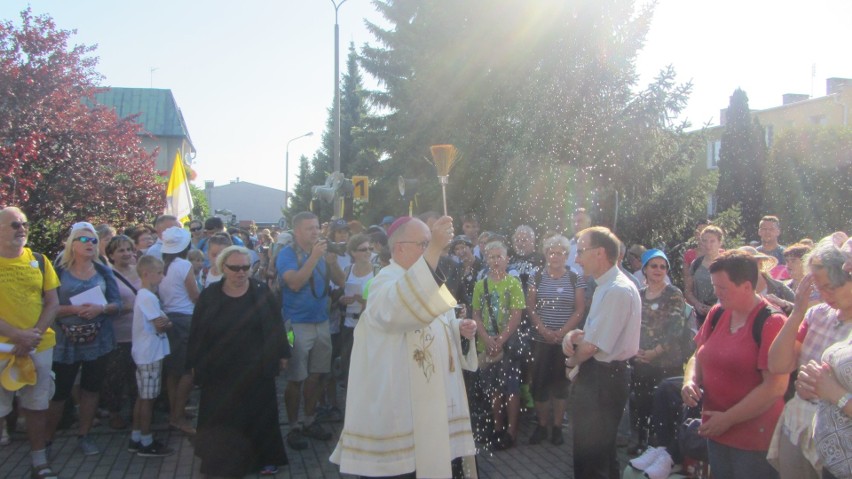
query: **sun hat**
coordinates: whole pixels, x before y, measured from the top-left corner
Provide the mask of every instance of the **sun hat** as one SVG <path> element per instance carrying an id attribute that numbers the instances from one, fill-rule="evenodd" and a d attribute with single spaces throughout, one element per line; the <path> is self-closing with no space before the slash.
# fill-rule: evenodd
<path id="1" fill-rule="evenodd" d="M 668 268 L 670 265 L 669 261 L 664 252 L 658 249 L 654 248 L 655 249 L 650 249 L 644 252 L 641 257 L 642 269 L 644 269 L 649 261 L 654 258 L 660 258 L 664 259 Z"/>
<path id="2" fill-rule="evenodd" d="M 191 233 L 185 229 L 177 226 L 171 226 L 163 232 L 163 245 L 161 251 L 164 254 L 173 254 L 180 253 L 186 249 L 190 243 L 191 239 Z"/>
<path id="3" fill-rule="evenodd" d="M 72 225 L 70 230 L 70 234 L 74 234 L 76 232 L 80 230 L 88 230 L 95 234 L 96 230 L 95 228 L 91 223 L 83 221 L 84 222 L 77 222 Z"/>
<path id="4" fill-rule="evenodd" d="M 8 363 L 0 375 L 0 384 L 6 391 L 15 391 L 19 390 L 25 386 L 36 384 L 37 376 L 34 363 L 30 356 L 18 356 L 12 355 Z"/>
<path id="5" fill-rule="evenodd" d="M 470 247 L 472 247 L 473 243 L 468 236 L 464 235 L 457 235 L 452 241 L 450 245 L 451 250 L 455 248 L 459 244 L 465 244 Z"/>
<path id="6" fill-rule="evenodd" d="M 389 225 L 393 223 L 394 223 L 395 219 L 393 216 L 385 216 L 382 221 L 381 224 L 382 225 Z"/>
<path id="7" fill-rule="evenodd" d="M 739 250 L 748 253 L 759 262 L 759 269 L 763 272 L 768 272 L 777 266 L 778 262 L 777 258 L 762 253 L 752 246 L 743 246 L 737 249 Z"/>

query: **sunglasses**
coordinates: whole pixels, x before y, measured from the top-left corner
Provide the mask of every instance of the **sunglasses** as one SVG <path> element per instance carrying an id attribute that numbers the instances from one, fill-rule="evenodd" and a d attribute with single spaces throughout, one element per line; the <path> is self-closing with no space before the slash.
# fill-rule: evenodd
<path id="1" fill-rule="evenodd" d="M 190 231 L 193 232 L 198 232 L 202 230 L 204 228 L 200 227 L 198 227 L 192 228 L 191 226 Z"/>
<path id="2" fill-rule="evenodd" d="M 74 241 L 78 241 L 85 244 L 86 243 L 98 244 L 99 240 L 95 237 L 90 237 L 82 236 L 74 239 Z"/>
<path id="3" fill-rule="evenodd" d="M 17 230 L 23 229 L 21 228 L 28 229 L 29 227 L 29 222 L 24 222 L 14 221 L 8 224 L 12 229 Z"/>
<path id="4" fill-rule="evenodd" d="M 252 266 L 248 265 L 230 265 L 226 264 L 225 267 L 230 270 L 234 272 L 248 272 Z"/>

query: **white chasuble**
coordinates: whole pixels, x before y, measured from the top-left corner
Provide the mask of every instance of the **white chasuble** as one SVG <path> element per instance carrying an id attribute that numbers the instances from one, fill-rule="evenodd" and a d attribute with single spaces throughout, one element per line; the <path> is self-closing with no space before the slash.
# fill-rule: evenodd
<path id="1" fill-rule="evenodd" d="M 475 347 L 462 356 L 458 319 L 454 315 L 455 300 L 445 286 L 438 287 L 426 262 L 422 257 L 407 271 L 394 262 L 381 270 L 370 286 L 367 304 L 356 326 L 347 388 L 346 409 L 343 430 L 330 460 L 339 465 L 342 473 L 370 476 L 392 476 L 416 471 L 418 478 L 451 478 L 451 459 L 466 456 L 466 477 L 477 477 L 472 459 L 475 449 L 462 369 L 475 370 L 477 366 Z"/>

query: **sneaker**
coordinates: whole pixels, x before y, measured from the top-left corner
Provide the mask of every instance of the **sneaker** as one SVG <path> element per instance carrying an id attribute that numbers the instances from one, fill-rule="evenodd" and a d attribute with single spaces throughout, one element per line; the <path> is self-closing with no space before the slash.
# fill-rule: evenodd
<path id="1" fill-rule="evenodd" d="M 315 421 L 310 426 L 304 427 L 302 434 L 306 437 L 308 437 L 319 440 L 323 440 L 323 441 L 331 439 L 332 434 L 324 429 L 319 423 Z"/>
<path id="2" fill-rule="evenodd" d="M 52 471 L 51 467 L 47 463 L 39 466 L 33 466 L 31 472 L 31 479 L 57 479 L 58 475 Z"/>
<path id="3" fill-rule="evenodd" d="M 550 441 L 553 445 L 558 446 L 563 444 L 564 440 L 562 430 L 560 427 L 554 427 L 552 433 Z"/>
<path id="4" fill-rule="evenodd" d="M 307 440 L 303 436 L 302 429 L 297 427 L 291 430 L 288 434 L 287 439 L 287 443 L 290 448 L 296 450 L 302 450 L 307 448 L 308 444 Z"/>
<path id="5" fill-rule="evenodd" d="M 268 476 L 277 474 L 279 472 L 279 468 L 277 466 L 273 465 L 268 465 L 262 467 L 258 473 L 262 476 Z"/>
<path id="6" fill-rule="evenodd" d="M 86 436 L 80 436 L 78 439 L 78 445 L 81 450 L 83 454 L 87 456 L 100 454 L 100 450 L 93 440 Z"/>
<path id="7" fill-rule="evenodd" d="M 673 462 L 672 458 L 664 448 L 658 448 L 661 452 L 653 463 L 644 470 L 645 474 L 651 479 L 666 479 L 672 473 Z"/>
<path id="8" fill-rule="evenodd" d="M 142 443 L 138 441 L 134 441 L 133 439 L 129 439 L 127 451 L 133 453 L 134 453 L 138 452 L 141 447 L 142 449 Z"/>
<path id="9" fill-rule="evenodd" d="M 528 440 L 528 444 L 533 445 L 539 444 L 543 440 L 547 437 L 548 433 L 547 428 L 540 425 L 537 425 L 533 433 Z"/>
<path id="10" fill-rule="evenodd" d="M 136 454 L 141 457 L 163 457 L 171 455 L 174 451 L 170 448 L 155 439 L 150 445 L 146 446 L 141 446 Z"/>
<path id="11" fill-rule="evenodd" d="M 512 448 L 514 444 L 512 437 L 507 431 L 503 431 L 496 436 L 496 440 L 494 442 L 494 446 L 495 450 L 506 450 Z"/>
<path id="12" fill-rule="evenodd" d="M 649 467 L 657 460 L 661 453 L 665 453 L 667 454 L 664 448 L 648 447 L 643 454 L 629 461 L 629 463 L 633 468 L 641 471 L 645 471 Z"/>

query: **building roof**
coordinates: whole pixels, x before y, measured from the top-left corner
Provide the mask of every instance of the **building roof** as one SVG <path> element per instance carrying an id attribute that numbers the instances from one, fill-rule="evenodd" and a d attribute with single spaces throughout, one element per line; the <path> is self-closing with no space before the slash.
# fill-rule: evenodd
<path id="1" fill-rule="evenodd" d="M 177 104 L 171 90 L 167 89 L 133 88 L 112 87 L 95 94 L 96 101 L 104 106 L 113 107 L 119 117 L 124 118 L 132 115 L 139 114 L 137 122 L 141 124 L 146 132 L 156 137 L 185 137 L 195 151 L 190 136 L 180 109 Z"/>

